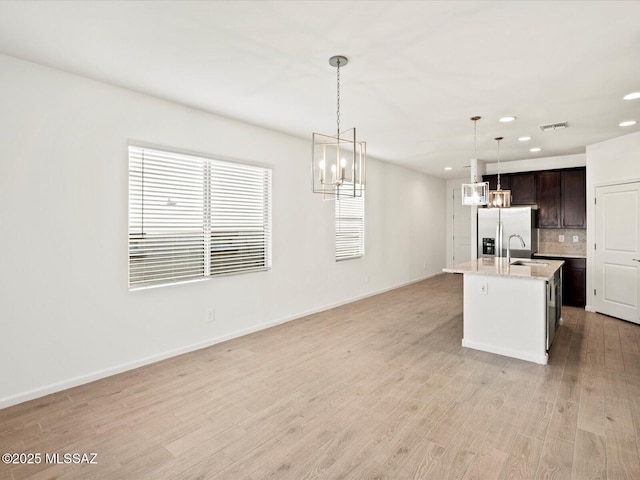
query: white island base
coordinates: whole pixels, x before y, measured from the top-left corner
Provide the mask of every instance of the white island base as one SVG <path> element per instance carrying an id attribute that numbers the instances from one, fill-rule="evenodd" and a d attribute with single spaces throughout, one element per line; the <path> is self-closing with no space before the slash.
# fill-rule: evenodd
<path id="1" fill-rule="evenodd" d="M 515 279 L 510 277 L 474 275 L 464 274 L 464 318 L 462 346 L 546 365 L 549 357 L 546 350 L 546 330 L 547 298 L 546 281 L 537 279 Z"/>
<path id="2" fill-rule="evenodd" d="M 486 257 L 443 269 L 446 272 L 464 274 L 464 301 L 462 346 L 546 365 L 548 361 L 548 348 L 553 340 L 555 329 L 561 320 L 561 293 L 562 287 L 561 268 L 564 262 L 551 260 L 540 262 L 529 259 L 515 259 L 511 263 L 503 258 Z"/>

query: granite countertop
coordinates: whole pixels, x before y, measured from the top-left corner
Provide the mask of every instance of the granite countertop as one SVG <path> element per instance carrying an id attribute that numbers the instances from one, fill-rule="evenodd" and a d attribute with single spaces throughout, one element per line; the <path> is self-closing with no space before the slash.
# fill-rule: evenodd
<path id="1" fill-rule="evenodd" d="M 444 268 L 442 272 L 482 275 L 510 277 L 520 279 L 548 280 L 552 278 L 557 270 L 562 267 L 564 261 L 554 260 L 541 260 L 523 259 L 511 258 L 511 265 L 507 264 L 506 258 L 484 257 L 479 259 L 459 264 L 449 268 Z M 540 263 L 540 266 L 522 265 L 512 265 L 517 261 L 532 263 Z"/>
<path id="2" fill-rule="evenodd" d="M 556 253 L 542 252 L 538 252 L 533 254 L 534 257 L 552 257 L 569 258 L 573 258 L 586 259 L 586 255 L 584 254 L 570 253 Z"/>

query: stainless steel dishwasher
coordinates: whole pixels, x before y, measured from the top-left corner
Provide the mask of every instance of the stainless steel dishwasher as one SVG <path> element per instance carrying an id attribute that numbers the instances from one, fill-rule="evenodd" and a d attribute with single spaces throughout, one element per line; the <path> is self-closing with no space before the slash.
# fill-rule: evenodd
<path id="1" fill-rule="evenodd" d="M 546 326 L 546 349 L 548 352 L 554 339 L 556 330 L 560 322 L 562 305 L 562 269 L 560 268 L 555 273 L 552 279 L 548 280 L 546 285 L 547 289 L 547 303 Z"/>

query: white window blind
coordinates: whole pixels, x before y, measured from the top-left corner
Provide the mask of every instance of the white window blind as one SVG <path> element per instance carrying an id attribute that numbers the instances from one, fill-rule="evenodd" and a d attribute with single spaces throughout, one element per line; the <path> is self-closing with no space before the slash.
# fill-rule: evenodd
<path id="1" fill-rule="evenodd" d="M 335 202 L 336 232 L 336 260 L 342 260 L 364 256 L 364 249 L 365 245 L 364 234 L 365 207 L 364 191 L 361 197 L 339 197 Z"/>
<path id="2" fill-rule="evenodd" d="M 129 287 L 133 288 L 186 281 L 212 276 L 269 269 L 271 265 L 271 169 L 132 146 L 129 149 Z"/>

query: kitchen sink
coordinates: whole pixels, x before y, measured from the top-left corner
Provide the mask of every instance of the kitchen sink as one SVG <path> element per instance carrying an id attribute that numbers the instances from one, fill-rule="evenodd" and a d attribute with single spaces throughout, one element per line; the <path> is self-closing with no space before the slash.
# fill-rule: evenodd
<path id="1" fill-rule="evenodd" d="M 539 267 L 545 267 L 549 265 L 548 263 L 534 261 L 522 260 L 518 260 L 516 261 L 512 261 L 510 265 L 518 266 Z"/>

